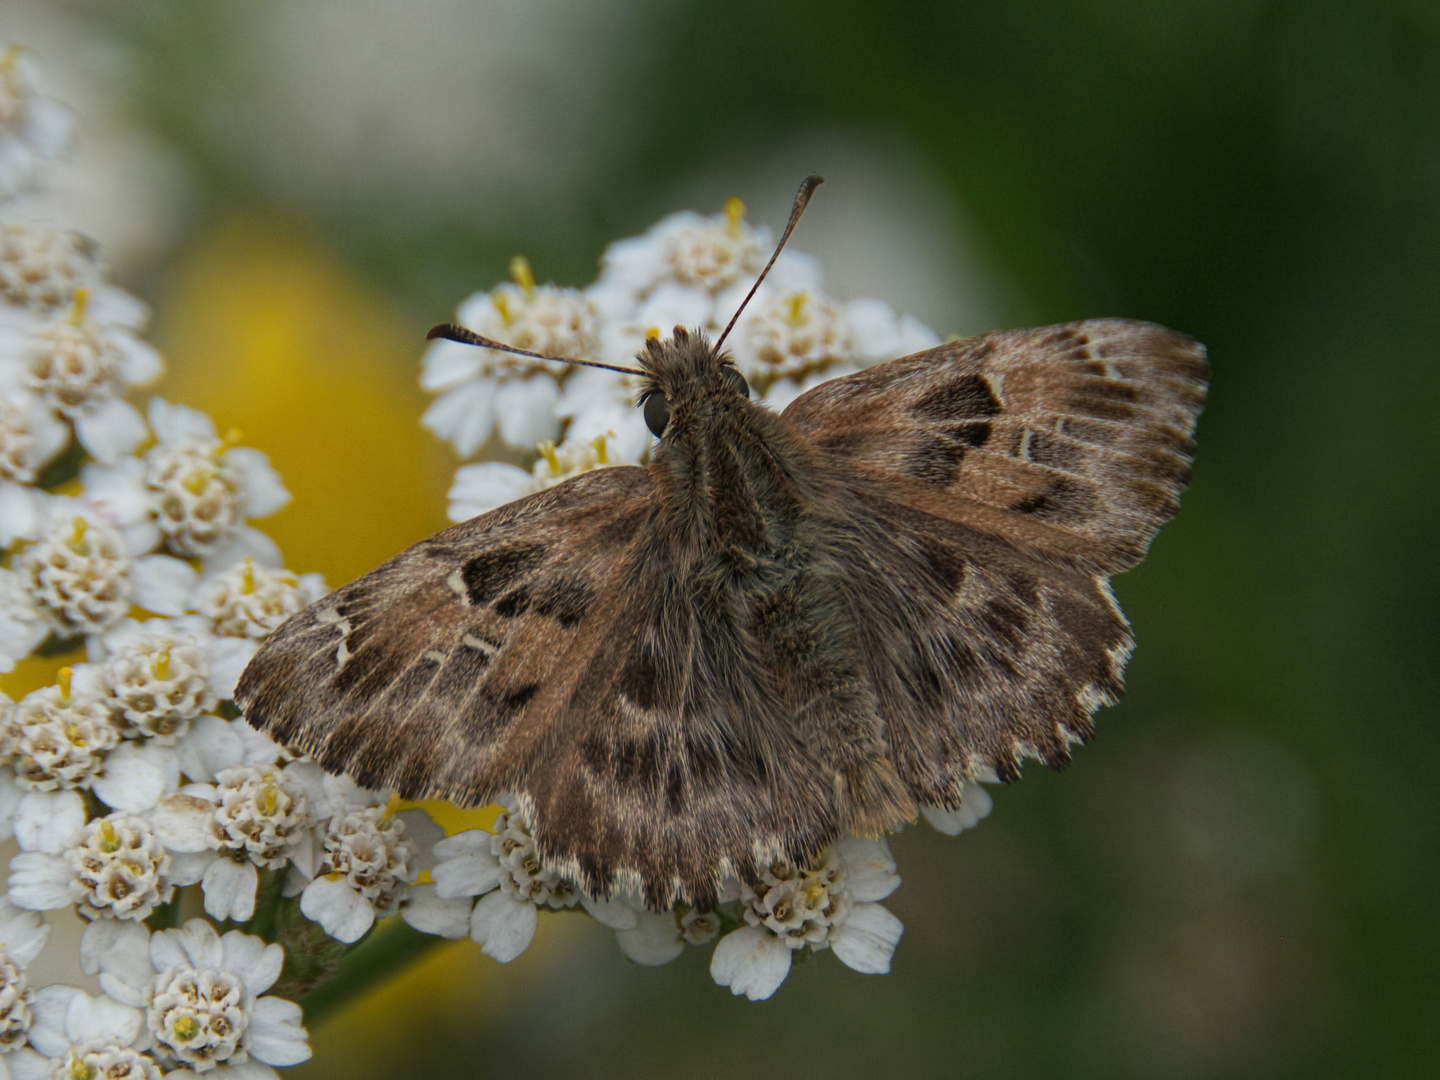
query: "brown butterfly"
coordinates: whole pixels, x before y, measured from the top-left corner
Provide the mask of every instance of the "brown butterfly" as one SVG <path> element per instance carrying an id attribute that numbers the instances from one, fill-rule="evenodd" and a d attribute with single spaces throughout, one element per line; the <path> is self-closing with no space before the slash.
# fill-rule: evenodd
<path id="1" fill-rule="evenodd" d="M 978 335 L 820 384 L 777 413 L 756 402 L 720 344 L 680 328 L 639 353 L 644 418 L 660 440 L 649 465 L 594 470 L 429 537 L 288 620 L 244 671 L 235 699 L 256 728 L 365 785 L 474 806 L 514 792 L 542 857 L 598 897 L 626 887 L 660 910 L 679 899 L 709 909 L 726 874 L 751 882 L 774 860 L 807 865 L 841 833 L 873 834 L 915 816 L 918 805 L 958 808 L 963 783 L 1017 779 L 1025 756 L 1059 768 L 1091 733 L 1094 709 L 1117 701 L 1132 640 L 1107 578 L 1136 564 L 1185 487 L 1208 373 L 1203 346 L 1159 325 L 1114 319 Z M 509 350 L 459 327 L 436 327 L 435 334 Z M 801 186 L 781 247 L 819 180 Z"/>

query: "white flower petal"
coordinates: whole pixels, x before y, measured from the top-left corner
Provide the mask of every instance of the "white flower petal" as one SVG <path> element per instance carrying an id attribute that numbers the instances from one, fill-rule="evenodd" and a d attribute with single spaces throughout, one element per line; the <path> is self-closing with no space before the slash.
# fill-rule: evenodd
<path id="1" fill-rule="evenodd" d="M 121 357 L 119 368 L 120 379 L 128 386 L 137 387 L 152 383 L 162 372 L 164 366 L 159 353 L 147 342 L 131 334 L 113 334 L 112 338 Z"/>
<path id="2" fill-rule="evenodd" d="M 283 946 L 276 944 L 268 944 L 261 938 L 234 929 L 221 937 L 224 967 L 238 976 L 253 995 L 259 996 L 269 989 L 279 978 L 285 958 Z"/>
<path id="3" fill-rule="evenodd" d="M 241 726 L 217 716 L 206 714 L 195 719 L 189 732 L 177 742 L 174 748 L 181 771 L 193 781 L 212 782 L 218 773 L 243 763 L 244 751 Z M 210 681 L 213 687 L 213 661 Z M 199 850 L 183 848 L 179 850 Z"/>
<path id="4" fill-rule="evenodd" d="M 582 895 L 581 904 L 589 914 L 606 927 L 617 930 L 626 930 L 634 928 L 640 919 L 640 911 L 633 905 L 618 897 L 614 897 L 604 900 L 596 900 Z"/>
<path id="5" fill-rule="evenodd" d="M 79 888 L 75 871 L 66 857 L 38 852 L 23 852 L 11 859 L 8 886 L 10 900 L 19 907 L 35 911 L 52 910 L 69 907 L 78 897 Z"/>
<path id="6" fill-rule="evenodd" d="M 533 903 L 518 900 L 501 891 L 494 891 L 483 897 L 476 905 L 471 916 L 470 932 L 472 939 L 481 945 L 482 952 L 502 963 L 508 963 L 523 953 L 533 939 L 538 923 L 537 909 Z"/>
<path id="7" fill-rule="evenodd" d="M 86 818 L 84 803 L 80 793 L 73 791 L 27 792 L 20 800 L 16 813 L 15 836 L 22 850 L 59 854 L 66 849 L 84 825 Z"/>
<path id="8" fill-rule="evenodd" d="M 710 968 L 712 977 L 718 985 L 728 986 L 736 996 L 743 994 L 752 1001 L 766 999 L 773 995 L 788 975 L 791 964 L 790 949 L 775 935 L 756 927 L 745 926 L 733 931 L 718 942 L 713 953 Z"/>
<path id="9" fill-rule="evenodd" d="M 150 426 L 157 440 L 166 443 L 198 442 L 211 443 L 218 441 L 218 436 L 212 420 L 206 413 L 184 405 L 170 403 L 156 396 L 149 402 L 147 410 Z"/>
<path id="10" fill-rule="evenodd" d="M 476 856 L 490 853 L 492 833 L 484 830 L 470 829 L 451 835 L 435 844 L 435 854 L 441 860 L 447 860 L 470 856 Z"/>
<path id="11" fill-rule="evenodd" d="M 374 924 L 375 914 L 372 905 L 351 887 L 343 876 L 331 877 L 327 875 L 311 881 L 301 894 L 301 912 L 312 920 L 319 923 L 330 936 L 341 942 L 349 944 L 359 940 Z"/>
<path id="12" fill-rule="evenodd" d="M 15 820 L 21 798 L 24 792 L 15 779 L 13 772 L 7 769 L 0 769 L 0 841 L 6 840 L 14 836 Z M 0 666 L 0 671 L 5 670 Z"/>
<path id="13" fill-rule="evenodd" d="M 421 932 L 453 939 L 465 937 L 469 932 L 472 901 L 465 897 L 449 899 L 439 897 L 434 886 L 426 884 L 412 887 L 402 905 L 400 913 L 405 922 Z"/>
<path id="14" fill-rule="evenodd" d="M 167 877 L 170 882 L 178 887 L 200 883 L 211 865 L 220 857 L 215 851 L 203 852 L 170 852 L 171 868 Z"/>
<path id="15" fill-rule="evenodd" d="M 70 1041 L 65 1030 L 65 1022 L 71 1002 L 77 998 L 86 996 L 83 991 L 73 987 L 58 984 L 45 987 L 35 992 L 33 1006 L 33 1021 L 28 1034 L 31 1044 L 43 1054 L 53 1057 L 63 1055 L 69 1049 Z"/>
<path id="16" fill-rule="evenodd" d="M 41 520 L 41 510 L 33 490 L 21 484 L 6 481 L 0 483 L 0 548 L 7 547 L 16 539 L 36 539 Z"/>
<path id="17" fill-rule="evenodd" d="M 439 897 L 447 899 L 485 894 L 498 887 L 501 875 L 501 868 L 496 858 L 487 851 L 480 855 L 451 859 L 438 863 L 432 870 L 432 875 Z"/>
<path id="18" fill-rule="evenodd" d="M 422 360 L 422 373 L 420 383 L 423 389 L 432 392 L 448 390 L 477 378 L 482 371 L 481 352 L 474 347 L 447 339 L 435 339 L 427 349 Z"/>
<path id="19" fill-rule="evenodd" d="M 98 462 L 110 463 L 133 451 L 148 434 L 143 418 L 133 406 L 119 398 L 111 398 L 100 402 L 93 408 L 79 415 L 75 421 L 75 433 L 81 443 Z"/>
<path id="20" fill-rule="evenodd" d="M 53 1065 L 52 1059 L 27 1046 L 7 1054 L 0 1062 L 0 1070 L 8 1068 L 8 1073 L 1 1071 L 0 1080 L 51 1080 Z"/>
<path id="21" fill-rule="evenodd" d="M 547 374 L 538 373 L 528 378 L 504 382 L 495 393 L 494 407 L 502 440 L 513 447 L 530 449 L 543 440 L 556 438 L 560 431 L 560 422 L 554 412 L 559 399 L 559 391 L 554 379 Z"/>
<path id="22" fill-rule="evenodd" d="M 463 458 L 470 456 L 489 438 L 494 426 L 494 405 L 493 400 L 496 384 L 494 379 L 480 379 L 444 393 L 433 402 L 422 417 L 421 423 L 441 438 L 451 442 Z"/>
<path id="23" fill-rule="evenodd" d="M 131 575 L 135 588 L 134 601 L 137 606 L 159 615 L 184 615 L 194 590 L 198 575 L 188 563 L 174 557 L 163 555 L 147 555 L 133 561 Z"/>
<path id="24" fill-rule="evenodd" d="M 206 643 L 210 661 L 209 683 L 211 691 L 221 700 L 233 700 L 236 685 L 242 673 L 259 648 L 259 642 L 247 638 L 217 637 Z"/>
<path id="25" fill-rule="evenodd" d="M 114 919 L 101 919 L 88 925 L 82 938 L 80 954 L 82 970 L 89 974 L 98 974 L 101 988 L 114 999 L 128 1005 L 147 1006 L 155 969 L 152 960 L 152 939 L 144 924 Z"/>
<path id="26" fill-rule="evenodd" d="M 432 870 L 438 861 L 433 847 L 445 838 L 443 828 L 436 823 L 425 810 L 417 808 L 398 812 L 394 816 L 406 825 L 406 837 L 416 845 L 416 854 L 410 863 L 411 868 L 418 871 Z"/>
<path id="27" fill-rule="evenodd" d="M 226 858 L 218 858 L 205 872 L 202 881 L 205 912 L 217 920 L 231 919 L 244 922 L 254 915 L 259 873 L 250 861 L 238 863 Z"/>
<path id="28" fill-rule="evenodd" d="M 448 495 L 448 515 L 452 521 L 464 521 L 535 491 L 535 482 L 531 473 L 514 465 L 498 462 L 484 462 L 458 468 Z"/>
<path id="29" fill-rule="evenodd" d="M 91 785 L 96 793 L 110 808 L 138 813 L 154 807 L 161 798 L 175 791 L 180 780 L 177 756 L 167 748 L 150 743 L 126 742 L 109 753 L 104 762 L 102 775 Z"/>
<path id="30" fill-rule="evenodd" d="M 647 911 L 642 913 L 637 912 L 637 922 L 632 928 L 619 930 L 616 935 L 619 946 L 628 959 L 643 965 L 654 966 L 666 964 L 677 958 L 685 949 L 672 912 L 655 913 Z"/>
<path id="31" fill-rule="evenodd" d="M 65 1030 L 70 1042 L 78 1044 L 93 1040 L 128 1047 L 139 1037 L 144 1018 L 139 1009 L 123 1004 L 103 995 L 96 999 L 82 993 L 72 997 L 66 1013 Z"/>
<path id="32" fill-rule="evenodd" d="M 210 849 L 215 808 L 214 802 L 191 794 L 177 793 L 161 798 L 147 816 L 157 836 L 170 854 L 206 852 Z"/>
<path id="33" fill-rule="evenodd" d="M 951 810 L 940 807 L 922 807 L 921 812 L 927 823 L 940 832 L 947 835 L 955 835 L 976 825 L 991 812 L 993 801 L 991 795 L 979 783 L 968 783 L 963 786 L 960 808 Z"/>
<path id="34" fill-rule="evenodd" d="M 49 937 L 50 929 L 42 916 L 33 911 L 23 909 L 10 902 L 6 896 L 0 896 L 0 944 L 14 961 L 22 965 L 28 965 L 39 955 Z"/>
<path id="35" fill-rule="evenodd" d="M 903 925 L 900 920 L 881 905 L 873 903 L 857 903 L 842 924 L 830 932 L 829 943 L 836 956 L 853 970 L 868 974 L 883 974 L 889 972 L 892 955 L 903 933 Z"/>
<path id="36" fill-rule="evenodd" d="M 241 1044 L 255 1057 L 266 1064 L 282 1067 L 294 1065 L 309 1059 L 312 1053 L 302 1021 L 302 1009 L 297 1003 L 269 995 L 256 1001 L 250 1016 L 250 1026 Z"/>
<path id="37" fill-rule="evenodd" d="M 234 466 L 243 475 L 247 497 L 246 511 L 249 517 L 258 518 L 265 517 L 277 511 L 289 503 L 291 496 L 284 486 L 277 471 L 273 468 L 267 455 L 256 449 L 244 447 L 236 447 L 226 451 L 222 458 L 226 464 Z"/>
<path id="38" fill-rule="evenodd" d="M 845 880 L 852 899 L 858 902 L 877 901 L 891 894 L 899 885 L 901 880 L 895 872 L 895 862 L 884 840 L 849 836 L 837 841 L 836 850 L 845 863 Z"/>
<path id="39" fill-rule="evenodd" d="M 206 576 L 222 573 L 247 558 L 251 558 L 257 564 L 275 569 L 283 568 L 283 560 L 278 546 L 273 539 L 259 529 L 249 526 L 242 526 L 229 539 L 205 555 L 202 560 Z"/>

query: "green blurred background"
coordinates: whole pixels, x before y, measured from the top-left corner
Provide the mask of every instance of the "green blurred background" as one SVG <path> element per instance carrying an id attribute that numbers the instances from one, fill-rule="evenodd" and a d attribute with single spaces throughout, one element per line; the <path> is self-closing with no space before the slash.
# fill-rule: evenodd
<path id="1" fill-rule="evenodd" d="M 296 1076 L 851 1076 L 1143 1077 L 1428 1076 L 1440 1074 L 1440 940 L 1435 783 L 1440 432 L 1440 7 L 1420 0 L 1075 0 L 933 3 L 848 0 L 628 1 L 5 2 L 12 38 L 30 32 L 81 112 L 89 147 L 111 147 L 112 181 L 73 196 L 84 226 L 111 245 L 119 278 L 156 306 L 155 338 L 172 366 L 163 392 L 205 408 L 271 453 L 297 499 L 267 525 L 295 567 L 341 582 L 441 524 L 453 457 L 418 427 L 420 335 L 524 251 L 541 279 L 586 284 L 605 245 L 683 207 L 711 212 L 738 194 L 756 221 L 779 224 L 802 174 L 828 176 L 794 245 L 822 256 L 837 295 L 879 295 L 948 334 L 1109 314 L 1158 320 L 1207 341 L 1215 370 L 1191 491 L 1143 565 L 1116 583 L 1139 640 L 1125 704 L 1102 715 L 1099 736 L 1064 775 L 1032 767 L 979 828 L 952 840 L 915 828 L 892 840 L 905 884 L 888 904 L 907 926 L 889 977 L 860 977 L 825 955 L 796 970 L 772 1002 L 751 1005 L 712 985 L 701 949 L 658 971 L 626 964 L 608 933 L 582 919 L 546 919 L 535 947 L 508 968 L 454 944 L 313 1033 L 316 1055 Z"/>

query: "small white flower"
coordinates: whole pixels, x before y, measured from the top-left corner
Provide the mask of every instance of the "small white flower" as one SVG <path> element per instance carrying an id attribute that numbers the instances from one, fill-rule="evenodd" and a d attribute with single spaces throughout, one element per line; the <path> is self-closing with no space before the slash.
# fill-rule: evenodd
<path id="1" fill-rule="evenodd" d="M 789 973 L 791 952 L 806 947 L 816 951 L 830 947 L 849 968 L 866 973 L 888 972 L 890 959 L 903 930 L 898 919 L 877 903 L 899 886 L 893 860 L 884 841 L 852 837 L 841 840 L 826 851 L 816 866 L 805 870 L 779 862 L 766 869 L 757 885 L 741 887 L 742 914 L 748 925 L 731 932 L 716 945 L 710 969 L 715 982 L 757 1001 L 771 996 Z"/>
<path id="2" fill-rule="evenodd" d="M 78 669 L 62 668 L 58 684 L 33 691 L 9 710 L 0 744 L 13 766 L 20 785 L 28 791 L 45 792 L 90 788 L 101 768 L 105 754 L 119 743 L 120 735 L 94 682 L 95 669 L 83 664 Z"/>
<path id="3" fill-rule="evenodd" d="M 24 1049 L 10 1056 L 11 1075 L 18 1080 L 74 1080 L 80 1078 L 112 1080 L 159 1080 L 160 1071 L 150 1055 L 136 1048 L 144 1034 L 143 1013 L 137 1008 L 117 1002 L 107 996 L 93 997 L 78 988 L 56 984 L 35 993 L 34 1021 L 28 1038 L 33 1049 Z"/>
<path id="4" fill-rule="evenodd" d="M 96 632 L 118 621 L 129 609 L 134 588 L 130 575 L 131 557 L 122 535 L 112 527 L 79 514 L 68 521 L 54 526 L 36 543 L 24 549 L 19 560 L 32 596 L 37 600 L 56 632 L 63 636 Z"/>
<path id="5" fill-rule="evenodd" d="M 453 443 L 463 457 L 474 453 L 498 426 L 501 439 L 512 446 L 526 447 L 559 434 L 554 409 L 560 393 L 555 379 L 565 374 L 567 365 L 438 339 L 428 348 L 423 364 L 421 384 L 427 390 L 441 394 L 421 419 L 436 435 Z M 536 285 L 523 258 L 512 263 L 516 284 L 503 284 L 488 293 L 477 293 L 459 306 L 458 319 L 465 326 L 498 342 L 553 356 L 593 360 L 598 352 L 598 314 L 592 303 L 578 290 Z"/>
<path id="6" fill-rule="evenodd" d="M 974 827 L 991 812 L 993 801 L 989 793 L 979 783 L 966 783 L 962 789 L 960 804 L 955 810 L 927 806 L 921 808 L 921 813 L 927 823 L 938 831 L 947 835 L 956 835 L 965 829 Z"/>
<path id="7" fill-rule="evenodd" d="M 242 765 L 219 772 L 217 786 L 196 783 L 160 801 L 151 814 L 158 836 L 175 855 L 173 877 L 177 884 L 201 883 L 206 913 L 217 919 L 245 920 L 253 916 L 259 879 L 256 866 L 277 871 L 293 861 L 305 876 L 313 875 L 315 815 L 303 786 L 285 771 L 269 766 Z"/>
<path id="8" fill-rule="evenodd" d="M 8 198 L 30 186 L 36 175 L 41 161 L 60 157 L 69 147 L 76 118 L 71 111 L 58 103 L 39 94 L 34 84 L 35 66 L 30 53 L 22 45 L 0 46 L 0 199 Z"/>
<path id="9" fill-rule="evenodd" d="M 70 434 L 69 427 L 55 416 L 39 396 L 16 388 L 0 392 L 0 480 L 7 479 L 26 484 L 33 483 L 42 469 L 57 457 L 69 444 Z M 6 543 L 12 537 L 0 536 Z"/>
<path id="10" fill-rule="evenodd" d="M 7 356 L 0 364 L 0 383 L 19 386 L 35 394 L 74 426 L 77 439 L 98 461 L 111 462 L 132 451 L 148 434 L 141 414 L 119 397 L 130 387 L 145 385 L 159 376 L 162 366 L 158 352 L 124 327 L 99 322 L 88 313 L 89 291 L 79 288 L 69 313 L 57 316 L 12 313 L 0 326 Z"/>
<path id="11" fill-rule="evenodd" d="M 125 738 L 148 738 L 160 745 L 172 745 L 188 733 L 193 720 L 216 707 L 217 701 L 209 686 L 209 662 L 199 641 L 190 635 L 162 633 L 132 638 L 114 653 L 102 669 L 108 695 L 107 700 Z"/>
<path id="12" fill-rule="evenodd" d="M 181 1067 L 170 1076 L 208 1075 L 212 1080 L 276 1078 L 271 1066 L 290 1066 L 308 1059 L 311 1053 L 298 1004 L 264 994 L 279 977 L 285 956 L 282 947 L 236 930 L 221 936 L 207 923 L 195 918 L 177 929 L 148 934 L 142 923 L 96 922 L 87 929 L 81 948 L 82 967 L 89 973 L 98 973 L 101 986 L 117 1002 L 144 1010 L 144 1021 L 157 1057 Z"/>
<path id="13" fill-rule="evenodd" d="M 309 830 L 315 822 L 311 805 L 303 789 L 289 778 L 283 769 L 243 766 L 224 771 L 217 777 L 214 843 L 218 850 L 242 853 L 255 865 L 269 869 L 282 869 L 297 846 L 309 838 Z"/>
<path id="14" fill-rule="evenodd" d="M 503 963 L 514 960 L 529 946 L 538 924 L 538 907 L 560 910 L 582 903 L 582 893 L 575 884 L 541 863 L 533 839 L 513 808 L 498 815 L 492 834 L 477 829 L 455 834 L 435 845 L 435 856 L 441 860 L 432 870 L 438 900 L 450 900 L 471 896 L 480 896 L 470 915 L 470 934 L 484 952 Z"/>
<path id="15" fill-rule="evenodd" d="M 331 819 L 327 827 L 318 874 L 301 893 L 301 911 L 309 918 L 321 924 L 327 934 L 346 944 L 360 939 L 377 919 L 395 914 L 408 887 L 418 878 L 417 844 L 406 837 L 406 822 L 377 806 L 350 811 Z"/>
<path id="16" fill-rule="evenodd" d="M 849 325 L 842 309 L 823 297 L 802 291 L 785 294 L 770 290 L 752 300 L 735 331 L 735 360 L 742 373 L 762 391 L 777 379 L 788 377 L 798 379 L 849 362 L 853 349 Z"/>
<path id="17" fill-rule="evenodd" d="M 87 289 L 99 299 L 102 275 L 95 242 L 78 232 L 59 229 L 44 223 L 0 223 L 0 296 L 10 304 L 33 311 L 54 313 L 70 309 L 78 289 Z"/>
<path id="18" fill-rule="evenodd" d="M 175 888 L 167 879 L 171 859 L 144 818 L 121 812 L 87 823 L 78 844 L 65 853 L 80 889 L 76 907 L 89 920 L 105 915 L 134 920 L 146 919 L 160 904 L 168 903 Z"/>
<path id="19" fill-rule="evenodd" d="M 248 640 L 257 645 L 271 634 L 288 618 L 324 594 L 324 587 L 318 575 L 299 575 L 258 564 L 253 558 L 247 558 L 200 585 L 195 609 L 211 621 L 215 635 Z"/>
<path id="20" fill-rule="evenodd" d="M 145 453 L 143 481 L 150 494 L 153 515 L 170 550 L 188 556 L 212 554 L 232 538 L 248 517 L 264 517 L 283 507 L 290 498 L 265 455 L 258 450 L 232 446 L 218 437 L 209 417 L 195 410 L 154 398 L 149 405 L 150 425 L 159 441 Z"/>

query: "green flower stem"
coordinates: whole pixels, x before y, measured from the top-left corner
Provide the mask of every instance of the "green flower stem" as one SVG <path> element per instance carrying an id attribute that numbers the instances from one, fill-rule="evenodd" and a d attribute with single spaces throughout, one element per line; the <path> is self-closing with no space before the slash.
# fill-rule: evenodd
<path id="1" fill-rule="evenodd" d="M 341 1010 L 369 990 L 385 981 L 447 940 L 438 936 L 421 933 L 397 918 L 376 929 L 346 954 L 333 971 L 333 976 L 299 999 L 304 1008 L 305 1022 L 310 1027 L 332 1013 Z"/>

